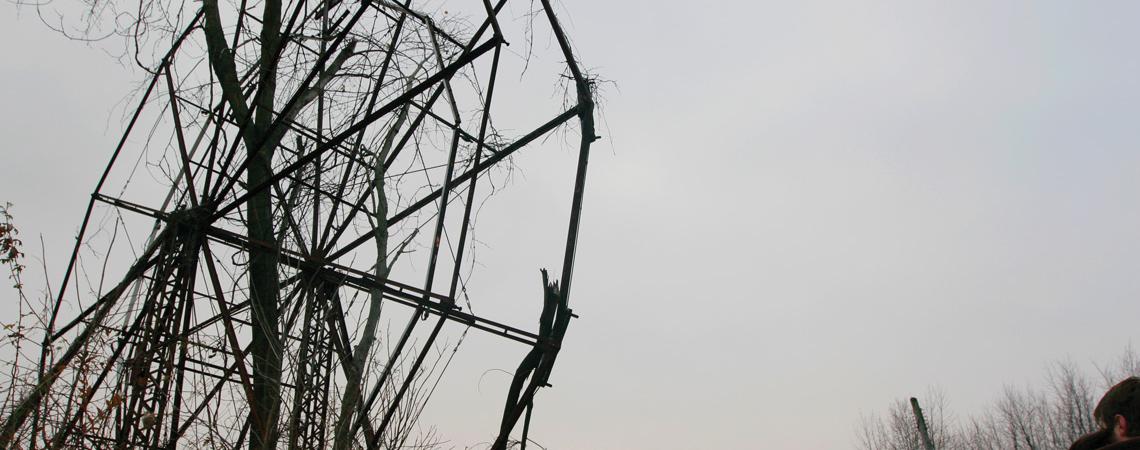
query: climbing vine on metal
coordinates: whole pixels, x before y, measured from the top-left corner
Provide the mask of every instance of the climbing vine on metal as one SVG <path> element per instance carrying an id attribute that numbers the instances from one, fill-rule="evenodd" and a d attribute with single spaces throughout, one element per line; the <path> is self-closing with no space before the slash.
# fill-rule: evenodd
<path id="1" fill-rule="evenodd" d="M 169 50 L 160 58 L 91 197 L 72 256 L 44 320 L 44 335 L 36 356 L 35 377 L 10 406 L 0 434 L 1 448 L 400 448 L 416 443 L 416 423 L 455 351 L 438 352 L 441 329 L 448 324 L 497 337 L 523 354 L 503 402 L 500 428 L 488 431 L 494 450 L 525 444 L 535 396 L 547 383 L 572 317 L 569 301 L 590 145 L 594 140 L 594 82 L 581 68 L 550 1 L 521 2 L 528 12 L 524 34 L 509 35 L 519 22 L 502 14 L 509 0 L 473 1 L 464 17 L 438 6 L 380 0 L 351 1 L 271 0 L 226 4 L 205 0 L 183 5 L 182 28 L 169 34 Z M 543 288 L 531 301 L 542 306 L 537 324 L 512 324 L 475 314 L 464 288 L 474 211 L 498 169 L 512 165 L 512 156 L 559 132 L 578 150 L 571 198 L 561 199 L 569 210 L 569 227 L 549 232 L 566 240 L 557 282 L 543 270 Z M 553 83 L 564 83 L 567 98 L 547 118 L 536 112 L 524 132 L 499 130 L 492 112 L 505 79 L 500 71 L 510 41 L 526 42 L 537 27 L 548 31 L 565 70 Z M 383 335 L 380 316 L 402 318 L 401 326 Z M 412 269 L 399 269 L 408 258 L 416 258 Z"/>

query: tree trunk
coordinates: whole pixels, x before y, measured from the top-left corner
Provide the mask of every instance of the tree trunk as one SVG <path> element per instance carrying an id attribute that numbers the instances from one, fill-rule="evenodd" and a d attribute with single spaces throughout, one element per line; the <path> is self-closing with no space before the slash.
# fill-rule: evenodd
<path id="1" fill-rule="evenodd" d="M 251 351 L 253 374 L 253 400 L 250 413 L 251 427 L 250 449 L 255 450 L 275 448 L 278 433 L 277 424 L 281 406 L 281 349 L 278 305 L 279 289 L 276 254 L 256 246 L 250 250 L 249 274 L 252 332 Z M 269 142 L 267 132 L 272 122 L 276 82 L 277 49 L 280 37 L 281 0 L 266 0 L 262 20 L 258 95 L 255 99 L 254 127 L 257 141 L 262 144 L 261 148 L 246 146 L 250 161 L 247 173 L 247 186 L 258 186 L 272 175 L 272 163 L 276 142 Z M 263 189 L 250 199 L 247 214 L 249 240 L 256 242 L 265 242 L 276 248 L 273 223 L 273 207 L 269 189 Z"/>

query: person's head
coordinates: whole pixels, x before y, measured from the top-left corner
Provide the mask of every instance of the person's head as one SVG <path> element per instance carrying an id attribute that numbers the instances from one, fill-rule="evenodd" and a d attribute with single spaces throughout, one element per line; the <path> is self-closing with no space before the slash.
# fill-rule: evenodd
<path id="1" fill-rule="evenodd" d="M 1085 435 L 1076 440 L 1069 448 L 1069 450 L 1094 450 L 1102 448 L 1110 443 L 1113 436 L 1113 430 L 1103 428 L 1099 430 Z"/>
<path id="2" fill-rule="evenodd" d="M 1094 415 L 1101 429 L 1111 432 L 1110 442 L 1116 442 L 1126 438 L 1140 436 L 1140 378 L 1134 377 L 1129 377 L 1110 388 L 1101 399 L 1094 410 Z"/>

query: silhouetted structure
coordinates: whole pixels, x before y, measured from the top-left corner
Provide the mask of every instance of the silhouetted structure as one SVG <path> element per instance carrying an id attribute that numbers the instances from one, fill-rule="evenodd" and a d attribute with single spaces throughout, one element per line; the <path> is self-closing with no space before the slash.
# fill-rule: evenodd
<path id="1" fill-rule="evenodd" d="M 405 3 L 268 1 L 255 11 L 243 2 L 231 11 L 209 0 L 185 4 L 193 15 L 157 67 L 93 195 L 48 323 L 35 386 L 7 414 L 0 447 L 174 448 L 395 448 L 404 445 L 431 393 L 434 365 L 446 356 L 431 351 L 445 323 L 455 323 L 526 345 L 529 350 L 511 390 L 494 448 L 504 449 L 537 390 L 547 382 L 571 314 L 568 304 L 589 148 L 594 140 L 592 82 L 582 74 L 548 0 L 531 19 L 549 26 L 564 60 L 573 95 L 569 106 L 511 141 L 494 131 L 491 112 L 505 36 L 496 16 L 507 0 L 474 2 L 484 14 L 463 37 Z M 580 146 L 560 283 L 547 281 L 540 330 L 528 331 L 473 314 L 464 304 L 461 269 L 479 183 L 495 165 L 559 127 L 577 120 Z M 82 256 L 100 233 L 105 242 L 106 276 L 125 271 L 117 281 L 83 293 L 76 278 L 92 276 Z M 382 350 L 374 344 L 383 304 L 405 305 L 406 325 Z M 391 266 L 407 246 L 422 243 L 420 279 L 395 279 Z M 125 188 L 141 165 L 165 176 L 171 189 L 164 195 Z M 118 229 L 153 219 L 154 230 L 144 242 Z M 110 222 L 99 222 L 95 210 L 112 210 Z M 132 257 L 130 267 L 117 267 L 113 260 Z M 123 156 L 138 147 L 137 161 Z"/>

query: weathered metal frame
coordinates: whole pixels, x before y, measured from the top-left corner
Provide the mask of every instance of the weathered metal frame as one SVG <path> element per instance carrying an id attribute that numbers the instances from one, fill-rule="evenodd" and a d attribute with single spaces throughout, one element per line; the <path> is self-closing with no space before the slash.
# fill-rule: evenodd
<path id="1" fill-rule="evenodd" d="M 314 143 L 308 152 L 299 144 L 289 151 L 296 159 L 256 186 L 243 186 L 240 181 L 253 158 L 238 161 L 241 139 L 231 136 L 229 148 L 219 147 L 224 127 L 251 121 L 227 114 L 224 100 L 212 107 L 178 96 L 172 61 L 203 15 L 200 11 L 174 43 L 156 70 L 94 190 L 46 327 L 35 389 L 9 414 L 0 433 L 0 447 L 7 447 L 20 428 L 40 429 L 46 417 L 41 400 L 97 331 L 112 332 L 118 337 L 88 392 L 70 394 L 64 420 L 46 442 L 33 432 L 28 447 L 59 448 L 81 442 L 110 444 L 114 447 L 173 448 L 223 389 L 236 384 L 248 400 L 253 396 L 247 345 L 238 331 L 249 324 L 237 316 L 248 311 L 248 302 L 231 303 L 211 247 L 220 245 L 241 251 L 257 248 L 274 252 L 282 265 L 298 275 L 282 285 L 296 284 L 279 307 L 292 310 L 287 331 L 300 319 L 302 335 L 285 337 L 301 342 L 302 367 L 290 412 L 289 448 L 319 448 L 326 445 L 321 433 L 330 419 L 327 400 L 333 357 L 343 361 L 352 357 L 338 291 L 342 287 L 366 291 L 380 289 L 383 299 L 415 308 L 386 366 L 361 405 L 353 433 L 363 429 L 368 448 L 377 448 L 444 324 L 452 321 L 542 350 L 551 365 L 563 342 L 466 312 L 455 301 L 478 179 L 489 169 L 541 137 L 577 117 L 581 135 L 561 277 L 561 296 L 569 299 L 590 146 L 595 139 L 592 80 L 583 75 L 548 0 L 540 2 L 574 81 L 576 104 L 507 145 L 494 149 L 486 140 L 501 51 L 506 42 L 495 16 L 508 0 L 481 0 L 488 15 L 466 44 L 435 26 L 430 18 L 407 7 L 382 1 L 365 1 L 338 17 L 331 28 L 341 30 L 316 52 L 318 60 L 280 111 L 289 111 L 343 44 L 353 26 L 368 9 L 379 9 L 395 21 L 392 47 L 409 17 L 429 28 L 439 70 L 394 98 L 376 107 L 379 82 L 362 117 L 333 136 L 323 136 L 320 113 L 315 131 L 278 115 L 270 130 L 286 129 Z M 365 210 L 366 194 L 353 202 L 341 198 L 354 165 L 366 164 L 355 151 L 366 128 L 400 108 L 410 106 L 418 112 L 383 166 L 388 169 L 423 121 L 430 119 L 452 132 L 443 183 L 387 220 L 390 228 L 430 205 L 437 204 L 429 265 L 421 288 L 384 278 L 335 262 L 371 239 L 370 232 L 339 244 L 357 214 Z M 118 284 L 61 327 L 59 319 L 97 203 L 154 219 L 160 230 Z M 140 118 L 163 80 L 175 135 L 180 187 L 175 185 L 162 208 L 149 207 L 107 194 L 103 188 Z M 306 189 L 348 208 L 338 224 L 335 210 L 321 217 L 320 202 L 314 202 L 308 248 L 280 248 L 218 226 L 220 221 L 231 221 L 252 196 L 266 189 L 285 199 L 284 180 L 294 189 Z M 489 53 L 492 61 L 477 135 L 464 131 L 449 80 L 460 70 Z M 438 317 L 428 335 L 375 428 L 369 415 L 418 323 L 429 315 Z M 433 291 L 450 196 L 466 189 L 456 255 L 444 295 Z M 128 394 L 116 409 L 112 436 L 75 428 L 101 388 L 117 370 L 116 391 Z M 548 370 L 531 380 L 518 406 L 504 411 L 504 427 L 491 448 L 506 448 L 511 430 L 525 412 L 522 444 L 524 448 L 535 392 L 547 383 Z M 106 317 L 132 286 L 146 293 L 141 310 L 120 328 L 105 325 Z M 330 153 L 346 159 L 344 173 L 335 190 L 321 189 L 321 158 Z M 184 105 L 209 117 L 197 139 L 188 145 L 181 120 Z M 188 372 L 213 378 L 218 381 L 195 400 L 184 398 L 183 379 Z M 189 343 L 191 335 L 221 324 L 223 345 L 215 347 Z M 228 363 L 216 364 L 191 356 L 191 346 L 221 352 Z M 438 38 L 462 47 L 461 53 L 446 62 Z M 300 220 L 288 215 L 281 233 L 293 233 L 301 240 Z M 298 25 L 306 1 L 297 0 L 285 32 Z M 476 143 L 471 160 L 458 161 L 459 142 Z M 439 99 L 446 97 L 452 117 L 445 119 L 431 110 Z M 52 360 L 49 349 L 69 336 L 68 349 Z M 197 301 L 217 308 L 215 314 L 196 317 Z M 246 417 L 234 448 L 240 447 L 250 427 Z M 165 211 L 174 193 L 186 206 Z M 134 366 L 147 381 L 132 385 L 131 371 Z M 379 78 L 384 80 L 392 54 L 387 54 Z M 304 180 L 302 169 L 313 166 L 313 181 Z M 207 134 L 206 155 L 194 156 Z M 249 86 L 248 95 L 256 99 L 259 86 Z M 422 104 L 415 99 L 430 91 L 430 97 Z M 243 79 L 253 84 L 252 70 Z"/>

